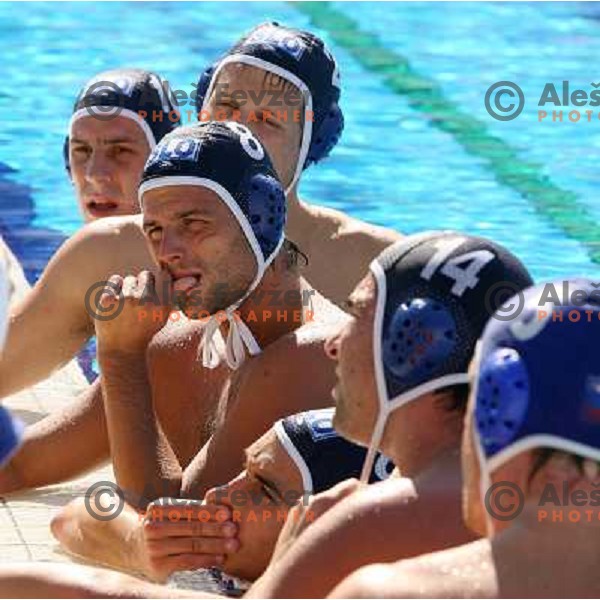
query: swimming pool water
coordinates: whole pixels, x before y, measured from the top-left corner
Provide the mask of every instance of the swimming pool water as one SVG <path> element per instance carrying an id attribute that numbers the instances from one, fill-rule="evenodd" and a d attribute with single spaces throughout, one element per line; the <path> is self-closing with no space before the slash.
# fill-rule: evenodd
<path id="1" fill-rule="evenodd" d="M 600 218 L 600 202 L 597 197 L 596 152 L 600 143 L 600 122 L 539 124 L 530 112 L 510 122 L 497 122 L 486 113 L 482 99 L 489 85 L 499 80 L 515 80 L 529 98 L 537 97 L 544 82 L 570 79 L 576 87 L 588 88 L 595 78 L 590 59 L 600 52 L 600 25 L 593 7 L 577 3 L 337 3 L 318 8 L 282 3 L 110 3 L 0 3 L 0 44 L 2 48 L 0 106 L 4 121 L 0 133 L 0 230 L 23 263 L 30 282 L 35 279 L 58 244 L 81 225 L 70 184 L 63 169 L 61 148 L 74 96 L 81 85 L 96 72 L 121 65 L 155 69 L 176 88 L 190 90 L 200 71 L 249 28 L 267 19 L 314 30 L 329 42 L 341 66 L 346 127 L 342 141 L 329 160 L 307 172 L 300 191 L 304 198 L 407 233 L 432 228 L 455 228 L 497 239 L 519 255 L 537 279 L 576 274 L 595 276 L 598 266 L 589 245 L 584 245 L 578 232 L 560 225 L 582 208 L 592 220 Z M 338 39 L 342 20 L 350 21 L 370 38 L 374 48 L 398 57 L 399 79 L 405 66 L 441 92 L 442 97 L 470 122 L 483 124 L 486 139 L 498 139 L 515 153 L 510 168 L 531 168 L 559 191 L 562 217 L 513 186 L 505 167 L 488 158 L 484 147 L 468 148 L 459 134 L 444 127 L 443 118 L 421 110 L 413 92 L 399 92 L 384 79 L 389 70 L 368 67 L 351 45 L 358 36 Z M 328 13 L 320 26 L 315 26 L 314 10 Z"/>

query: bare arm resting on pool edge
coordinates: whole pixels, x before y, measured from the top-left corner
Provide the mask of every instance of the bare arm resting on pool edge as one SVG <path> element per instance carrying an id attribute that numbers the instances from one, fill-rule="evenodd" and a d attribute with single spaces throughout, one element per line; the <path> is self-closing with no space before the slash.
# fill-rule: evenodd
<path id="1" fill-rule="evenodd" d="M 333 375 L 327 363 L 323 363 L 321 340 L 299 347 L 294 335 L 289 335 L 268 346 L 262 354 L 251 359 L 243 366 L 243 373 L 237 373 L 232 386 L 227 386 L 224 401 L 224 414 L 218 418 L 217 431 L 185 473 L 182 496 L 202 499 L 207 488 L 225 484 L 243 469 L 244 447 L 252 443 L 279 418 L 299 411 L 309 402 L 314 406 L 326 406 L 329 402 L 327 391 L 331 388 Z M 113 521 L 102 523 L 89 516 L 82 502 L 76 501 L 66 506 L 53 521 L 52 532 L 68 551 L 109 565 L 143 572 L 153 578 L 172 566 L 195 568 L 206 566 L 207 560 L 214 559 L 214 533 L 206 540 L 203 555 L 171 554 L 166 562 L 158 556 L 153 564 L 145 559 L 138 545 L 147 532 L 136 513 L 129 506 Z M 155 374 L 162 369 L 156 361 L 173 361 L 162 349 L 150 360 L 153 392 L 156 388 Z M 174 402 L 166 385 L 160 400 L 161 405 Z M 306 372 L 311 373 L 311 389 L 305 386 Z M 217 551 L 226 554 L 232 551 L 224 549 Z M 141 421 L 148 418 L 140 415 Z"/>
<path id="2" fill-rule="evenodd" d="M 70 404 L 27 428 L 23 445 L 11 461 L 0 470 L 0 494 L 57 483 L 75 477 L 107 460 L 110 456 L 100 381 L 98 380 Z"/>
<path id="3" fill-rule="evenodd" d="M 221 530 L 221 523 L 216 523 L 216 515 L 230 515 L 224 505 L 190 504 L 169 508 L 169 514 L 176 513 L 182 518 L 178 523 L 161 519 L 162 511 L 151 506 L 146 514 L 137 511 L 128 505 L 112 520 L 100 521 L 85 507 L 85 498 L 76 498 L 65 507 L 51 520 L 51 532 L 66 551 L 96 564 L 144 576 L 153 581 L 164 583 L 173 572 L 213 567 L 223 563 L 224 555 L 235 551 L 226 543 L 232 539 L 238 544 L 232 533 L 226 534 Z M 209 521 L 199 521 L 192 516 L 195 511 L 205 513 L 210 512 L 214 518 Z"/>
<path id="4" fill-rule="evenodd" d="M 190 590 L 179 590 L 149 583 L 128 575 L 105 569 L 80 565 L 38 563 L 31 562 L 22 564 L 17 563 L 0 566 L 0 598 L 129 598 L 215 598 L 216 596 Z"/>
<path id="5" fill-rule="evenodd" d="M 13 308 L 8 338 L 0 361 L 0 398 L 38 382 L 50 375 L 52 371 L 67 363 L 94 333 L 93 322 L 85 307 L 86 292 L 97 282 L 107 280 L 110 275 L 121 271 L 136 272 L 143 268 L 148 268 L 154 264 L 147 248 L 145 240 L 135 217 L 107 218 L 86 226 L 65 242 L 54 255 L 37 283 L 21 302 Z"/>

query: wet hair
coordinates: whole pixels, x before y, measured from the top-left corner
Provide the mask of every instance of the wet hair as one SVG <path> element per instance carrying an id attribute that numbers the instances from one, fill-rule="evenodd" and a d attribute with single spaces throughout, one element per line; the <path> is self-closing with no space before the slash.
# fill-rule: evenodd
<path id="1" fill-rule="evenodd" d="M 290 240 L 286 238 L 283 243 L 283 250 L 286 254 L 287 258 L 287 262 L 286 265 L 289 270 L 297 269 L 300 267 L 307 267 L 309 263 L 308 257 L 303 253 L 295 243 Z M 301 258 L 305 264 L 299 265 Z"/>
<path id="2" fill-rule="evenodd" d="M 281 87 L 283 92 L 290 90 L 296 91 L 301 95 L 300 89 L 289 80 L 275 73 L 269 71 L 263 70 L 263 86 L 269 82 L 274 84 L 278 87 Z"/>
<path id="3" fill-rule="evenodd" d="M 438 390 L 433 394 L 439 398 L 438 405 L 443 410 L 452 413 L 456 412 L 461 414 L 465 414 L 469 396 L 469 385 L 465 383 L 447 387 Z"/>
<path id="4" fill-rule="evenodd" d="M 581 474 L 584 474 L 584 464 L 586 460 L 594 461 L 583 456 L 548 447 L 534 449 L 534 457 L 533 466 L 528 478 L 528 484 L 530 485 L 535 476 L 548 462 L 555 454 L 559 453 L 565 456 L 571 460 Z"/>
<path id="5" fill-rule="evenodd" d="M 269 84 L 281 89 L 281 92 L 285 94 L 286 92 L 291 91 L 297 92 L 301 101 L 301 108 L 304 108 L 304 99 L 301 90 L 293 83 L 287 79 L 273 72 L 262 69 L 263 73 L 262 85 L 265 87 Z M 248 65 L 242 64 L 237 65 L 243 69 L 248 67 Z M 216 94 L 216 88 L 212 91 L 211 97 Z M 303 116 L 304 112 L 302 109 L 301 113 Z M 303 126 L 303 120 L 301 124 Z"/>

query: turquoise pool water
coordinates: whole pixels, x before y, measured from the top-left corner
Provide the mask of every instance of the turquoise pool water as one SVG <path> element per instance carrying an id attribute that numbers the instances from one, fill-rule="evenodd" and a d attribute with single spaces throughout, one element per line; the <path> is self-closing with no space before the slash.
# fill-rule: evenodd
<path id="1" fill-rule="evenodd" d="M 588 89 L 596 76 L 591 59 L 600 53 L 600 9 L 584 3 L 336 3 L 321 5 L 254 3 L 4 3 L 0 4 L 0 44 L 2 48 L 0 103 L 4 123 L 0 129 L 0 228 L 34 280 L 58 244 L 81 225 L 71 188 L 62 165 L 61 147 L 74 95 L 81 84 L 98 71 L 120 65 L 156 69 L 176 88 L 190 90 L 201 69 L 221 53 L 246 30 L 267 19 L 315 30 L 329 42 L 341 65 L 346 126 L 342 142 L 329 160 L 307 172 L 300 191 L 303 197 L 408 233 L 428 228 L 455 228 L 494 238 L 517 252 L 538 279 L 573 274 L 595 276 L 600 258 L 595 243 L 600 204 L 596 193 L 600 119 L 587 123 L 537 123 L 533 112 L 509 122 L 494 121 L 485 110 L 483 100 L 487 87 L 499 80 L 517 81 L 528 98 L 538 97 L 544 82 L 573 81 L 573 87 Z M 444 110 L 427 109 L 427 100 L 433 93 Z"/>

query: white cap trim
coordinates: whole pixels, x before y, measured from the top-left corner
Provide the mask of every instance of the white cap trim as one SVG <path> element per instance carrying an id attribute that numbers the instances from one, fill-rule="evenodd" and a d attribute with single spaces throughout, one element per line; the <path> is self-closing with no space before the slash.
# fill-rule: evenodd
<path id="1" fill-rule="evenodd" d="M 147 122 L 137 113 L 129 109 L 111 106 L 99 106 L 97 107 L 93 107 L 81 108 L 74 112 L 69 123 L 69 137 L 71 137 L 73 124 L 80 119 L 88 117 L 95 118 L 94 114 L 90 113 L 91 108 L 115 109 L 121 111 L 114 117 L 123 117 L 133 121 L 141 127 L 151 150 L 152 150 L 156 147 L 157 143 L 153 133 Z"/>
<path id="2" fill-rule="evenodd" d="M 313 482 L 311 474 L 306 463 L 286 432 L 282 420 L 278 420 L 274 425 L 274 429 L 278 439 L 287 452 L 290 457 L 293 461 L 298 469 L 302 477 L 303 487 L 303 493 L 313 494 Z"/>

